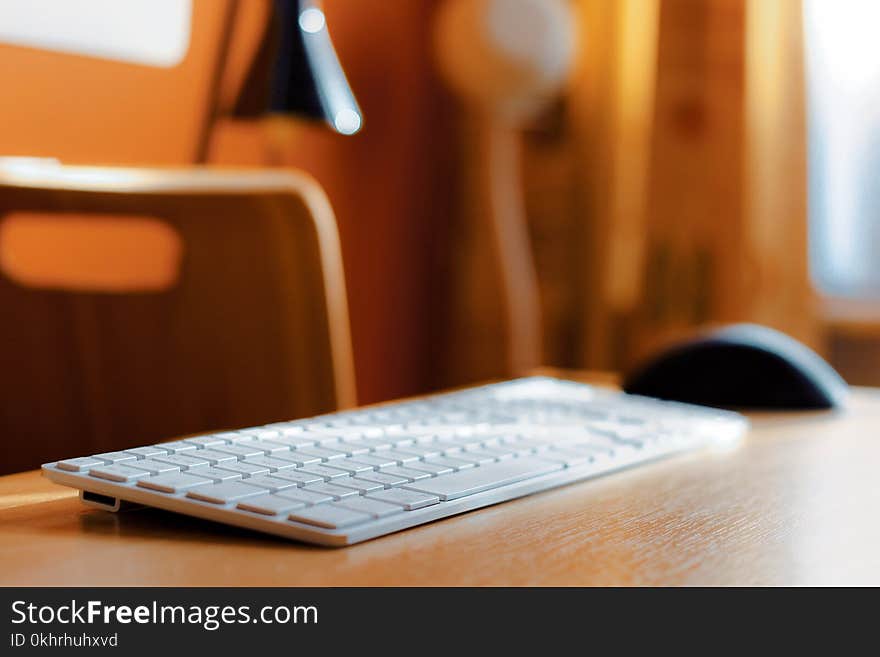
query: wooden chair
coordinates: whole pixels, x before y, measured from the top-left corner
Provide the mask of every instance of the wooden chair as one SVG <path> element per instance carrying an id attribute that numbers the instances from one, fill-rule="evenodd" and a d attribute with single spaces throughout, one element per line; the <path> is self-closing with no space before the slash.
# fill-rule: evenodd
<path id="1" fill-rule="evenodd" d="M 253 425 L 329 411 L 356 403 L 347 305 L 338 235 L 332 210 L 321 188 L 306 175 L 291 171 L 69 167 L 24 160 L 0 166 L 0 473 L 20 470 L 62 457 L 113 450 L 196 432 Z"/>

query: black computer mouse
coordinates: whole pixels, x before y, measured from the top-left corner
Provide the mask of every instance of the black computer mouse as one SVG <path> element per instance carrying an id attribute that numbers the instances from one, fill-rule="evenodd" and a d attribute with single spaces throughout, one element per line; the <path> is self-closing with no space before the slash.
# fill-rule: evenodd
<path id="1" fill-rule="evenodd" d="M 623 388 L 626 392 L 664 399 L 725 408 L 756 409 L 827 409 L 842 406 L 848 395 L 848 387 L 839 374 L 817 354 L 796 340 L 778 331 L 756 324 L 736 324 L 702 333 L 664 351 L 624 378 Z"/>

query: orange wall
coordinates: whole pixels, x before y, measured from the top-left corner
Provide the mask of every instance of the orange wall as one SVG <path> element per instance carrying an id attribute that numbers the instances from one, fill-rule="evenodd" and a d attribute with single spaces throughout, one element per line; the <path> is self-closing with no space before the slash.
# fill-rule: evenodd
<path id="1" fill-rule="evenodd" d="M 181 164 L 195 161 L 203 149 L 207 116 L 211 112 L 231 4 L 231 0 L 194 0 L 190 46 L 184 60 L 174 68 L 161 68 L 0 44 L 0 155 L 55 157 L 69 163 L 133 164 Z"/>

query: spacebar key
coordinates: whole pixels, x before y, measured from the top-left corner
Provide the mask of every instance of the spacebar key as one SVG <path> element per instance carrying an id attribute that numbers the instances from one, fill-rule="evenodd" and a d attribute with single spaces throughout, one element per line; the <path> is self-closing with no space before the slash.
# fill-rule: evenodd
<path id="1" fill-rule="evenodd" d="M 507 485 L 562 469 L 563 464 L 551 463 L 532 458 L 520 457 L 478 467 L 412 483 L 403 487 L 412 490 L 437 495 L 443 501 L 447 501 Z"/>

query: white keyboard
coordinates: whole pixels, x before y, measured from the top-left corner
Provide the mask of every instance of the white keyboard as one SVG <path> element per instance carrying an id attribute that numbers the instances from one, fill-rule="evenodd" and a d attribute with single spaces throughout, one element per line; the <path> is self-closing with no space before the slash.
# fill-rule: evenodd
<path id="1" fill-rule="evenodd" d="M 735 413 L 638 397 L 556 379 L 535 376 L 415 400 L 220 433 L 208 434 L 160 444 L 64 460 L 42 466 L 44 474 L 57 483 L 81 489 L 82 501 L 109 510 L 118 510 L 122 501 L 137 503 L 323 545 L 347 545 L 442 518 L 704 446 L 738 439 L 747 429 L 747 420 Z"/>

